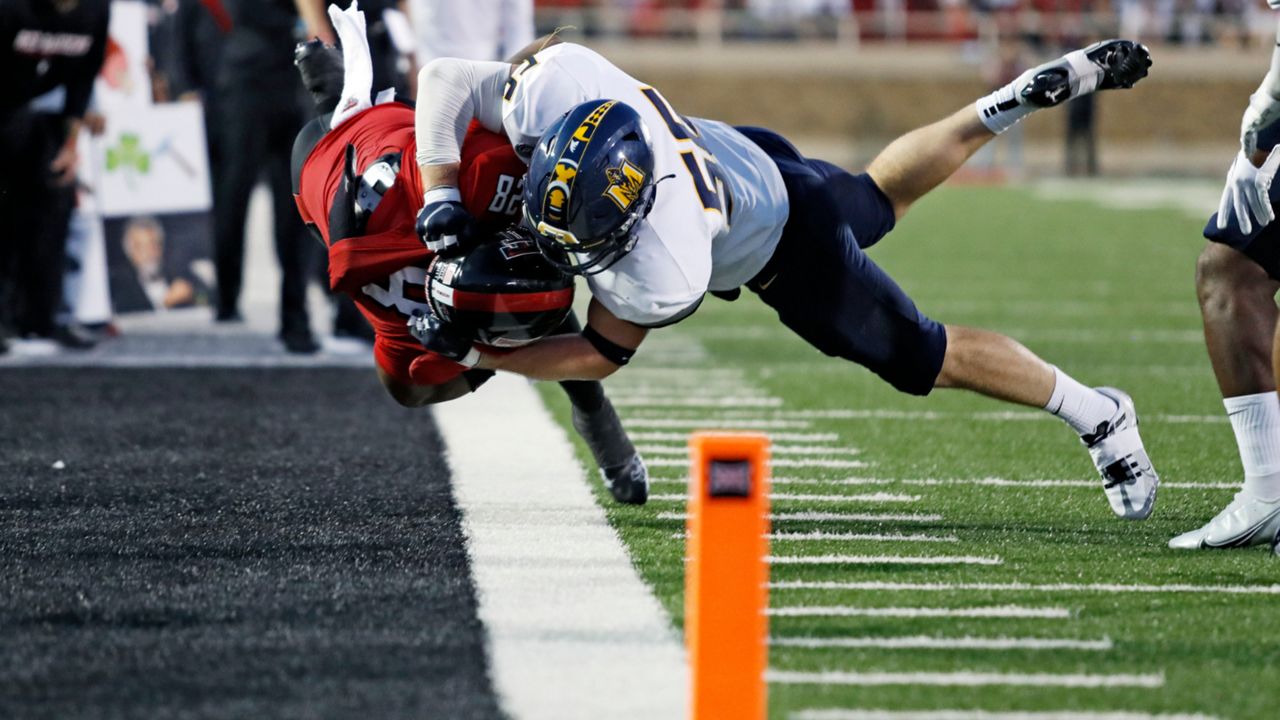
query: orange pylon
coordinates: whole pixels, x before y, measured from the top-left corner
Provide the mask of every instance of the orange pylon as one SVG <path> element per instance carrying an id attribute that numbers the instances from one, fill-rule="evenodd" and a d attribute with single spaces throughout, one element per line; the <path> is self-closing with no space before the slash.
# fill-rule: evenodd
<path id="1" fill-rule="evenodd" d="M 686 545 L 685 632 L 691 670 L 691 719 L 696 720 L 765 720 L 767 713 L 767 688 L 764 677 L 768 657 L 767 634 L 769 527 L 769 438 L 763 434 L 697 433 L 690 437 L 691 464 Z"/>

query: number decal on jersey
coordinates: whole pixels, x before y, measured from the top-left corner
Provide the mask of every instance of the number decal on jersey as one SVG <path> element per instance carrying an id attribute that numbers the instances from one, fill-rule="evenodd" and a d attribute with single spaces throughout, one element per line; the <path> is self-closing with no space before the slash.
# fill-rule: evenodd
<path id="1" fill-rule="evenodd" d="M 536 57 L 531 56 L 513 70 L 504 86 L 503 101 L 509 101 L 512 99 L 521 75 L 530 68 L 537 64 Z"/>
<path id="2" fill-rule="evenodd" d="M 406 267 L 389 276 L 386 286 L 375 283 L 366 284 L 362 289 L 365 294 L 381 305 L 395 310 L 406 317 L 411 317 L 416 313 L 427 313 L 431 312 L 427 303 L 425 291 L 426 279 L 426 270 L 418 267 Z"/>
<path id="3" fill-rule="evenodd" d="M 494 197 L 488 208 L 489 212 L 513 217 L 518 215 L 522 199 L 524 176 L 517 178 L 502 173 L 498 179 Z"/>
<path id="4" fill-rule="evenodd" d="M 680 155 L 687 168 L 704 209 L 721 213 L 727 223 L 732 215 L 733 201 L 722 169 L 692 123 L 677 114 L 661 94 L 651 87 L 643 86 L 640 91 L 654 106 L 678 144 L 692 146 L 687 150 L 681 150 Z"/>

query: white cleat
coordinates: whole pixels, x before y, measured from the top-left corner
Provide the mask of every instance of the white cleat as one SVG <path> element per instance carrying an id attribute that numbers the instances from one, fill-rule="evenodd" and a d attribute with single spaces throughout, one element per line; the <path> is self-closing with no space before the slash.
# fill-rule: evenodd
<path id="1" fill-rule="evenodd" d="M 1154 507 L 1159 479 L 1145 450 L 1138 431 L 1138 420 L 1132 399 L 1128 394 L 1115 388 L 1101 387 L 1095 389 L 1115 401 L 1118 407 L 1114 415 L 1096 428 L 1094 432 L 1081 436 L 1102 478 L 1105 493 L 1113 511 L 1117 516 L 1132 520 L 1141 520 L 1149 517 Z"/>
<path id="2" fill-rule="evenodd" d="M 1175 549 L 1212 549 L 1245 547 L 1257 545 L 1270 545 L 1274 553 L 1280 545 L 1280 500 L 1266 501 L 1239 493 L 1228 506 L 1202 528 L 1177 536 L 1168 542 L 1169 547 Z"/>

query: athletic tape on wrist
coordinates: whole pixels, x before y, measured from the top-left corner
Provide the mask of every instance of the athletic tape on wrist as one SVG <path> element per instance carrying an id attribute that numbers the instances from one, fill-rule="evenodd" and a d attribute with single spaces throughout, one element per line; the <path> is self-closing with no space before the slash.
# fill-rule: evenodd
<path id="1" fill-rule="evenodd" d="M 452 202 L 461 204 L 461 198 L 459 189 L 457 187 L 445 185 L 440 185 L 427 190 L 424 194 L 424 206 L 440 202 Z"/>
<path id="2" fill-rule="evenodd" d="M 1009 84 L 976 101 L 974 106 L 979 119 L 988 130 L 997 135 L 1001 134 L 1037 108 L 1019 103 L 1016 97 L 1016 86 L 1020 82 L 1016 80 Z"/>
<path id="3" fill-rule="evenodd" d="M 589 325 L 580 333 L 593 347 L 597 352 L 610 362 L 619 366 L 624 366 L 628 364 L 636 350 L 623 347 L 603 337 Z"/>

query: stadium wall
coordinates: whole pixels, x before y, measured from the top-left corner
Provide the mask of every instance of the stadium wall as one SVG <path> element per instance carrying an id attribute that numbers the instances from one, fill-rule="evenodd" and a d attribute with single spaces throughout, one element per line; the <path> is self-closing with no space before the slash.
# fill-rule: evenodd
<path id="1" fill-rule="evenodd" d="M 630 72 L 660 89 L 674 105 L 687 114 L 773 128 L 796 140 L 808 152 L 820 153 L 846 164 L 862 165 L 893 137 L 957 109 L 988 90 L 978 58 L 952 46 L 863 46 L 855 51 L 828 44 L 729 44 L 711 47 L 676 43 L 635 42 L 594 46 Z M 1097 121 L 1105 171 L 1112 174 L 1163 173 L 1186 175 L 1220 174 L 1229 163 L 1238 135 L 1240 113 L 1267 67 L 1269 48 L 1197 50 L 1156 47 L 1152 75 L 1133 91 L 1100 96 Z M 1046 111 L 1024 122 L 1030 166 L 1052 168 L 1061 158 L 1065 113 Z"/>

